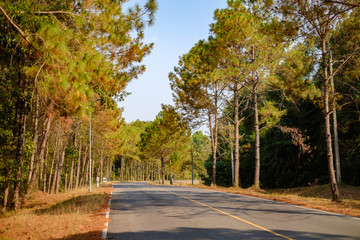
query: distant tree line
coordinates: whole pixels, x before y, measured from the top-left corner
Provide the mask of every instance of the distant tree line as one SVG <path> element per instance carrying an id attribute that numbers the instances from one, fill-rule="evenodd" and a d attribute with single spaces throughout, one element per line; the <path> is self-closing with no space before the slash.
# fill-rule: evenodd
<path id="1" fill-rule="evenodd" d="M 122 181 L 157 181 L 164 184 L 166 180 L 172 183 L 176 181 L 196 179 L 205 179 L 207 175 L 205 167 L 205 162 L 208 158 L 210 154 L 210 143 L 209 138 L 200 131 L 195 132 L 192 134 L 186 120 L 180 114 L 176 112 L 175 108 L 169 105 L 163 105 L 162 110 L 153 121 L 144 122 L 139 120 L 123 125 L 121 129 L 120 152 L 117 156 L 114 163 L 116 178 Z"/>

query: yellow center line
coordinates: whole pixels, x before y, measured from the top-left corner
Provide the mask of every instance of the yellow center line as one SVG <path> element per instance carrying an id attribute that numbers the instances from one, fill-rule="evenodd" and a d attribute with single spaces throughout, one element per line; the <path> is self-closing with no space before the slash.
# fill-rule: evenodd
<path id="1" fill-rule="evenodd" d="M 157 187 L 159 189 L 165 192 L 167 192 L 180 197 L 188 200 L 216 211 L 233 218 L 243 222 L 260 229 L 270 233 L 272 234 L 288 240 L 295 240 L 291 238 L 275 232 L 269 229 L 263 227 L 256 224 L 243 219 L 218 209 L 210 206 L 206 204 L 200 202 L 189 198 L 185 196 L 178 194 L 174 192 L 168 191 L 164 189 Z"/>

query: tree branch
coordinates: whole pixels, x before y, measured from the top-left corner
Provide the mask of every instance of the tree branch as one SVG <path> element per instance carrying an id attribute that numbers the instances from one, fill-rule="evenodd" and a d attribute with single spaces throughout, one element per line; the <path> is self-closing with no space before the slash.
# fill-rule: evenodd
<path id="1" fill-rule="evenodd" d="M 331 3 L 335 3 L 347 6 L 354 7 L 360 7 L 360 4 L 356 4 L 348 3 L 340 1 L 332 0 L 327 0 L 324 2 Z"/>
<path id="2" fill-rule="evenodd" d="M 35 14 L 69 14 L 71 15 L 75 13 L 64 11 L 40 11 L 38 12 L 32 12 Z"/>
<path id="3" fill-rule="evenodd" d="M 26 36 L 24 32 L 20 29 L 8 15 L 4 9 L 0 6 L 0 10 L 8 21 L 20 34 L 25 40 L 28 44 L 36 50 L 37 50 L 29 40 Z"/>

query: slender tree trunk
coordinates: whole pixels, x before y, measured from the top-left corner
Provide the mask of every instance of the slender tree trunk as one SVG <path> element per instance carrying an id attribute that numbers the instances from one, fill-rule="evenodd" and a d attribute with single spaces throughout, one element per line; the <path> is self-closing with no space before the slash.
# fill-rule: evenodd
<path id="1" fill-rule="evenodd" d="M 239 91 L 238 87 L 238 83 L 236 81 L 234 89 L 234 151 L 234 187 L 239 187 L 240 185 L 239 169 L 240 165 L 239 146 L 239 98 L 238 91 Z"/>
<path id="2" fill-rule="evenodd" d="M 216 119 L 215 122 L 215 126 L 214 128 L 212 122 L 211 113 L 209 109 L 208 112 L 208 117 L 210 132 L 211 140 L 212 158 L 212 181 L 211 185 L 214 186 L 216 185 L 216 171 L 217 153 L 217 129 Z"/>
<path id="3" fill-rule="evenodd" d="M 145 181 L 145 170 L 144 163 L 141 163 L 142 171 L 142 181 Z"/>
<path id="4" fill-rule="evenodd" d="M 101 171 L 100 176 L 101 180 L 100 178 L 100 183 L 103 184 L 103 152 L 104 150 L 103 145 L 102 143 L 101 155 L 100 153 L 101 161 Z M 121 170 L 123 167 L 123 165 L 121 165 Z M 120 163 L 123 164 L 123 163 L 124 162 Z"/>
<path id="5" fill-rule="evenodd" d="M 44 163 L 43 170 L 44 168 L 43 172 L 43 176 L 42 178 L 43 182 L 42 184 L 43 184 L 42 188 L 43 192 L 47 192 L 47 184 L 46 186 L 47 180 L 47 176 L 46 172 L 47 166 L 47 161 L 45 161 Z"/>
<path id="6" fill-rule="evenodd" d="M 327 39 L 323 38 L 322 43 L 322 53 L 324 81 L 324 114 L 325 126 L 326 144 L 327 154 L 328 168 L 329 174 L 330 186 L 332 193 L 332 200 L 335 201 L 339 202 L 340 200 L 340 194 L 336 180 L 335 176 L 334 165 L 333 161 L 332 138 L 330 128 L 330 122 L 329 99 L 329 79 L 327 69 L 326 52 L 327 54 L 326 45 L 326 40 Z"/>
<path id="7" fill-rule="evenodd" d="M 67 172 L 68 166 L 68 162 L 66 158 L 64 158 L 64 170 L 65 174 L 64 172 L 65 178 L 64 187 L 64 191 L 66 192 L 68 191 L 67 187 L 68 183 L 68 170 Z"/>
<path id="8" fill-rule="evenodd" d="M 43 176 L 42 181 L 43 179 L 43 192 L 46 192 L 47 190 L 47 171 L 48 163 L 49 147 L 49 141 L 47 141 L 45 155 L 43 163 L 42 162 L 40 170 Z"/>
<path id="9" fill-rule="evenodd" d="M 80 142 L 79 147 L 79 151 L 78 160 L 77 169 L 76 178 L 75 185 L 75 189 L 78 189 L 79 187 L 80 170 L 81 162 L 81 153 L 82 145 Z"/>
<path id="10" fill-rule="evenodd" d="M 52 120 L 52 116 L 49 116 L 45 122 L 46 122 L 46 126 L 42 143 L 40 148 L 40 152 L 38 161 L 35 160 L 35 169 L 31 179 L 29 187 L 26 194 L 26 199 L 28 198 L 31 192 L 34 188 L 37 181 L 37 178 L 40 167 L 42 167 L 42 166 L 44 162 L 44 155 L 46 148 L 47 143 L 50 133 L 50 128 Z M 37 137 L 36 140 L 37 142 Z"/>
<path id="11" fill-rule="evenodd" d="M 59 157 L 60 157 L 58 154 L 54 169 L 53 180 L 52 178 L 51 194 L 54 194 L 55 193 L 55 189 L 58 176 L 58 171 L 59 165 L 58 167 L 59 163 Z"/>
<path id="12" fill-rule="evenodd" d="M 11 182 L 10 179 L 7 179 L 6 186 L 4 191 L 3 202 L 1 212 L 4 213 L 6 212 L 8 202 L 9 192 Z M 8 176 L 11 176 L 11 170 L 8 174 Z"/>
<path id="13" fill-rule="evenodd" d="M 121 173 L 121 180 L 123 183 L 124 179 L 124 172 L 125 168 L 124 170 L 125 165 L 124 167 L 125 161 L 124 156 L 121 156 L 121 168 L 120 173 L 121 171 L 120 175 Z"/>
<path id="14" fill-rule="evenodd" d="M 57 150 L 58 150 L 56 154 L 56 163 L 55 165 L 53 177 L 51 190 L 51 194 L 54 194 L 56 190 L 56 184 L 58 180 L 59 174 L 58 174 L 60 166 L 60 164 L 62 153 L 63 146 L 64 142 L 60 140 L 62 136 L 59 136 L 62 134 L 59 134 L 58 139 L 57 137 L 60 146 L 58 146 Z M 55 158 L 55 153 L 54 156 Z"/>
<path id="15" fill-rule="evenodd" d="M 130 173 L 129 175 L 130 168 L 129 167 L 129 163 L 127 160 L 126 165 L 126 169 L 125 173 L 126 177 L 125 175 L 126 181 L 129 181 L 130 176 L 129 178 Z"/>
<path id="16" fill-rule="evenodd" d="M 86 173 L 85 171 L 86 163 L 88 148 L 86 147 L 83 158 L 82 170 L 81 175 L 80 182 L 80 186 L 84 186 L 83 185 L 86 180 Z"/>
<path id="17" fill-rule="evenodd" d="M 68 190 L 72 190 L 73 188 L 74 171 L 74 161 L 71 161 L 71 165 L 70 176 L 68 188 Z"/>
<path id="18" fill-rule="evenodd" d="M 165 184 L 165 164 L 164 157 L 161 157 L 161 168 L 162 180 L 162 184 Z"/>
<path id="19" fill-rule="evenodd" d="M 30 191 L 28 190 L 26 195 L 26 199 L 28 197 L 29 193 L 32 189 L 31 183 L 32 181 L 32 177 L 34 170 L 34 165 L 35 165 L 37 161 L 36 157 L 37 157 L 38 136 L 39 109 L 39 94 L 36 93 L 36 100 L 34 121 L 33 144 L 34 147 L 32 153 L 30 162 L 30 166 L 28 178 L 28 182 Z"/>
<path id="20" fill-rule="evenodd" d="M 253 87 L 253 91 L 254 111 L 254 121 L 255 141 L 255 170 L 254 183 L 254 187 L 255 189 L 259 189 L 260 187 L 260 142 L 259 127 L 259 123 L 258 104 L 257 87 L 257 83 L 255 80 Z"/>
<path id="21" fill-rule="evenodd" d="M 86 166 L 85 179 L 84 186 L 86 186 L 86 183 L 89 183 L 89 164 L 87 161 Z"/>
<path id="22" fill-rule="evenodd" d="M 13 195 L 13 200 L 14 210 L 17 211 L 21 206 L 21 198 L 22 184 L 23 170 L 24 152 L 25 142 L 26 126 L 26 122 L 27 118 L 26 113 L 27 105 L 27 101 L 24 99 L 23 107 L 20 114 L 20 122 L 19 120 L 20 131 L 18 136 L 16 155 L 16 162 L 18 165 L 18 169 L 16 174 L 15 189 Z M 25 89 L 24 98 L 25 98 L 27 94 L 26 90 Z"/>
<path id="23" fill-rule="evenodd" d="M 147 161 L 146 166 L 146 174 L 147 172 L 146 177 L 146 181 L 149 181 L 150 179 L 150 166 L 148 165 L 150 165 Z"/>
<path id="24" fill-rule="evenodd" d="M 173 178 L 172 167 L 171 158 L 170 156 L 169 161 L 170 165 L 169 163 L 170 167 L 170 176 L 169 177 L 171 186 L 173 183 Z"/>
<path id="25" fill-rule="evenodd" d="M 332 100 L 333 114 L 332 112 L 333 120 L 333 127 L 334 139 L 335 159 L 336 179 L 339 184 L 341 181 L 341 175 L 340 158 L 339 149 L 338 132 L 337 113 L 336 106 L 335 87 L 334 81 L 333 70 L 333 65 L 332 54 L 330 50 L 330 59 L 329 63 L 330 67 L 330 74 L 332 90 Z"/>
<path id="26" fill-rule="evenodd" d="M 55 178 L 55 173 L 54 176 L 53 175 L 54 168 L 54 164 L 57 164 L 57 162 L 55 163 L 55 159 L 57 159 L 57 151 L 56 147 L 57 145 L 56 143 L 55 147 L 52 160 L 49 176 L 48 185 L 48 193 L 53 193 L 51 185 L 53 176 Z"/>
<path id="27" fill-rule="evenodd" d="M 107 159 L 107 180 L 109 181 L 110 180 L 109 171 L 109 164 L 110 166 L 109 160 L 109 156 Z M 131 164 L 131 179 L 132 177 L 132 162 Z"/>
<path id="28" fill-rule="evenodd" d="M 65 159 L 66 140 L 66 136 L 63 143 L 63 145 L 59 161 L 58 172 L 57 170 L 58 176 L 57 174 L 56 189 L 56 194 L 58 194 L 60 189 L 61 177 L 63 169 L 63 167 Z"/>
<path id="29" fill-rule="evenodd" d="M 154 177 L 155 173 L 155 169 L 154 164 L 153 162 L 151 165 L 152 166 L 151 179 L 152 181 L 156 180 L 154 179 L 155 175 Z"/>
<path id="30" fill-rule="evenodd" d="M 90 177 L 89 182 L 91 180 L 91 185 L 94 181 L 94 176 L 95 162 L 92 158 L 91 160 L 92 161 L 91 168 L 91 178 Z"/>

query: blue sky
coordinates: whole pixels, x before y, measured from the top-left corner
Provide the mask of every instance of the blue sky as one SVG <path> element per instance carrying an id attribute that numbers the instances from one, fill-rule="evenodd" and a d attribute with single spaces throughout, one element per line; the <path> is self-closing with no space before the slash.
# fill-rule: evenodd
<path id="1" fill-rule="evenodd" d="M 154 47 L 151 54 L 145 58 L 143 63 L 146 67 L 146 72 L 138 78 L 129 83 L 125 90 L 132 93 L 123 100 L 125 101 L 119 103 L 119 106 L 124 108 L 123 116 L 128 123 L 137 119 L 145 121 L 154 120 L 156 116 L 161 110 L 161 104 L 169 104 L 173 105 L 172 96 L 168 77 L 168 73 L 172 71 L 177 64 L 180 56 L 188 52 L 192 46 L 200 40 L 208 38 L 209 30 L 209 26 L 213 21 L 213 12 L 218 8 L 225 8 L 227 0 L 158 0 L 159 7 L 155 17 L 155 24 L 145 30 L 145 42 L 154 42 Z M 145 0 L 138 0 L 138 2 L 145 2 Z"/>

